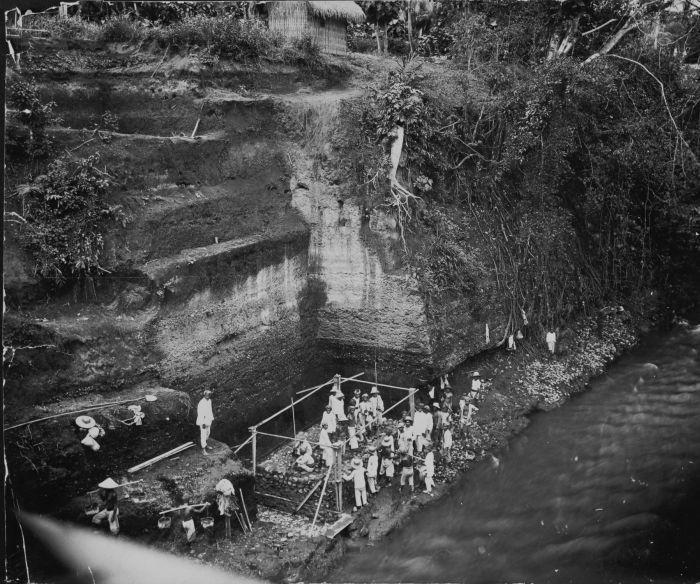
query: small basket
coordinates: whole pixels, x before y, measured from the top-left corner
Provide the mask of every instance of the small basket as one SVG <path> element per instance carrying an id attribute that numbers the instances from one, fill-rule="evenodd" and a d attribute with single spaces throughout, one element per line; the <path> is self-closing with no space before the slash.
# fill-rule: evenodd
<path id="1" fill-rule="evenodd" d="M 214 526 L 214 518 L 210 517 L 205 517 L 201 519 L 201 525 L 203 529 L 208 529 Z"/>
<path id="2" fill-rule="evenodd" d="M 171 527 L 172 520 L 171 517 L 165 516 L 164 517 L 160 517 L 158 520 L 158 528 L 161 529 L 167 529 Z"/>

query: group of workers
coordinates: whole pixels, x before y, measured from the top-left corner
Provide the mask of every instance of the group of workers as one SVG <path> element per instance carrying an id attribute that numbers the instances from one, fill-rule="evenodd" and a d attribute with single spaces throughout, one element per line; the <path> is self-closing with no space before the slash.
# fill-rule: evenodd
<path id="1" fill-rule="evenodd" d="M 110 533 L 117 536 L 120 530 L 119 519 L 119 497 L 117 489 L 124 487 L 110 477 L 99 483 L 97 492 L 98 502 L 98 510 L 92 517 L 92 524 L 101 526 L 106 520 Z M 217 498 L 216 501 L 219 514 L 224 520 L 226 536 L 230 538 L 231 532 L 230 516 L 236 515 L 239 522 L 243 522 L 238 512 L 240 508 L 237 502 L 234 486 L 229 480 L 224 478 L 219 481 L 215 488 Z M 164 512 L 177 512 L 188 544 L 194 541 L 196 533 L 194 514 L 200 514 L 210 506 L 208 502 L 191 505 L 189 497 L 183 496 L 178 507 Z"/>
<path id="2" fill-rule="evenodd" d="M 453 402 L 454 397 L 446 375 L 440 378 L 440 399 L 429 404 L 417 403 L 414 415 L 405 410 L 394 429 L 382 432 L 384 417 L 384 403 L 376 385 L 367 394 L 355 389 L 346 413 L 344 405 L 345 397 L 338 384 L 334 386 L 322 417 L 318 441 L 322 456 L 316 459 L 306 432 L 299 433 L 293 451 L 296 469 L 312 473 L 317 464 L 329 467 L 334 464 L 336 452 L 348 449 L 353 453 L 358 452 L 361 443 L 369 443 L 364 457 L 355 455 L 352 459 L 350 469 L 342 478 L 354 484 L 356 509 L 366 505 L 368 496 L 393 483 L 395 475 L 399 475 L 400 491 L 407 485 L 413 493 L 415 470 L 425 485 L 424 492 L 431 494 L 434 486 L 435 451 L 439 451 L 445 462 L 451 462 L 454 431 L 465 436 L 478 408 L 474 402 L 480 398 L 483 386 L 478 372 L 473 372 L 470 391 L 460 397 L 456 409 Z M 428 393 L 431 400 L 437 400 L 435 388 L 431 387 Z"/>

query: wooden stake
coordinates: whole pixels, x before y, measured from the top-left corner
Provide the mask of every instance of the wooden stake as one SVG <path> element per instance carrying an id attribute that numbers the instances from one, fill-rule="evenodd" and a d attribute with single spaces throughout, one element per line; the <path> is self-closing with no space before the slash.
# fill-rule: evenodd
<path id="1" fill-rule="evenodd" d="M 323 481 L 323 479 L 319 479 L 319 480 L 312 488 L 307 494 L 303 500 L 296 508 L 293 513 L 294 514 L 295 514 L 302 508 L 317 489 L 321 484 Z"/>
<path id="2" fill-rule="evenodd" d="M 252 531 L 252 525 L 250 521 L 248 513 L 246 504 L 245 503 L 243 493 L 241 488 L 239 488 L 239 491 L 241 499 L 242 506 L 244 510 L 245 514 L 246 520 L 251 531 Z"/>
<path id="3" fill-rule="evenodd" d="M 329 468 L 325 478 L 324 484 L 321 493 L 320 497 L 312 524 L 312 527 L 314 527 L 318 516 L 323 499 L 328 481 L 332 470 L 333 470 L 333 466 L 329 467 Z"/>
<path id="4" fill-rule="evenodd" d="M 252 455 L 253 475 L 256 476 L 257 456 L 257 450 L 256 445 L 257 447 L 256 441 L 257 429 L 258 428 L 254 427 L 249 428 L 252 434 Z"/>
<path id="5" fill-rule="evenodd" d="M 203 504 L 186 505 L 166 510 L 159 513 L 161 515 L 175 511 L 184 509 L 189 508 L 205 507 L 211 505 L 208 503 L 201 503 Z"/>
<path id="6" fill-rule="evenodd" d="M 290 396 L 293 421 L 293 434 L 295 437 L 297 433 L 296 430 L 295 414 L 294 405 L 294 400 L 292 396 Z"/>

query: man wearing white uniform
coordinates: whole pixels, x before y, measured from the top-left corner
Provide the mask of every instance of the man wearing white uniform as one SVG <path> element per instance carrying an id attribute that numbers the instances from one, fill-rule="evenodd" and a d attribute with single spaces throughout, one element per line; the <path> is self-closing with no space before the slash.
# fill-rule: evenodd
<path id="1" fill-rule="evenodd" d="M 200 437 L 203 454 L 207 455 L 207 450 L 212 448 L 208 446 L 207 442 L 210 435 L 211 425 L 214 419 L 211 398 L 211 390 L 204 390 L 204 396 L 199 402 L 197 408 L 197 418 L 196 423 L 200 428 Z"/>
<path id="2" fill-rule="evenodd" d="M 337 418 L 336 414 L 332 411 L 332 407 L 329 403 L 326 407 L 322 417 L 321 424 L 327 424 L 327 431 L 329 435 L 334 436 L 336 432 L 337 426 Z"/>

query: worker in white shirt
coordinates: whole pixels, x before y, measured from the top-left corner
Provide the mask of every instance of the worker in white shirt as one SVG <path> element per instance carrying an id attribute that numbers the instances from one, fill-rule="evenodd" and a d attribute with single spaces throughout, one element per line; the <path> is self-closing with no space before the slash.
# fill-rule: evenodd
<path id="1" fill-rule="evenodd" d="M 338 389 L 334 389 L 330 396 L 329 400 L 332 410 L 336 414 L 337 421 L 342 422 L 347 420 L 344 410 L 345 406 L 344 401 L 344 395 L 342 391 Z"/>
<path id="2" fill-rule="evenodd" d="M 332 466 L 334 459 L 334 450 L 332 446 L 332 442 L 329 436 L 328 427 L 327 423 L 323 423 L 319 435 L 319 444 L 322 450 L 322 456 L 326 466 L 328 467 Z"/>
<path id="3" fill-rule="evenodd" d="M 378 389 L 376 386 L 373 386 L 371 390 L 369 400 L 374 417 L 377 424 L 382 423 L 382 415 L 384 411 L 384 404 Z"/>
<path id="4" fill-rule="evenodd" d="M 204 390 L 204 396 L 199 402 L 197 408 L 197 418 L 196 423 L 200 428 L 200 438 L 203 454 L 207 455 L 207 449 L 212 450 L 208 445 L 208 440 L 211 430 L 211 425 L 214 419 L 212 407 L 211 394 L 213 393 L 209 390 Z"/>
<path id="5" fill-rule="evenodd" d="M 415 438 L 415 446 L 416 452 L 421 453 L 426 442 L 427 436 L 429 436 L 432 429 L 433 423 L 432 417 L 430 414 L 430 408 L 427 404 L 423 406 L 423 411 L 416 411 L 413 423 L 413 431 Z"/>
<path id="6" fill-rule="evenodd" d="M 378 492 L 377 481 L 379 466 L 379 460 L 376 446 L 372 445 L 368 448 L 370 453 L 367 463 L 367 479 L 369 492 L 373 494 Z"/>
<path id="7" fill-rule="evenodd" d="M 434 464 L 434 457 L 433 448 L 431 444 L 426 446 L 426 454 L 424 460 L 424 467 L 423 471 L 425 474 L 424 478 L 425 484 L 425 493 L 432 494 L 432 490 L 434 486 L 434 473 L 435 469 Z"/>
<path id="8" fill-rule="evenodd" d="M 365 476 L 365 470 L 363 467 L 361 459 L 355 457 L 352 461 L 352 471 L 347 475 L 343 476 L 344 480 L 353 480 L 355 492 L 355 499 L 356 505 L 355 510 L 367 504 L 367 496 Z"/>
<path id="9" fill-rule="evenodd" d="M 471 390 L 469 393 L 469 399 L 472 400 L 479 399 L 482 385 L 479 372 L 474 370 L 472 377 L 471 386 Z"/>
<path id="10" fill-rule="evenodd" d="M 327 430 L 329 435 L 334 436 L 336 432 L 337 428 L 337 418 L 336 413 L 332 411 L 332 407 L 329 403 L 326 407 L 322 417 L 321 424 L 327 424 Z"/>
<path id="11" fill-rule="evenodd" d="M 555 353 L 556 345 L 556 333 L 552 331 L 550 331 L 546 333 L 546 341 L 548 348 L 549 352 L 553 355 Z"/>

